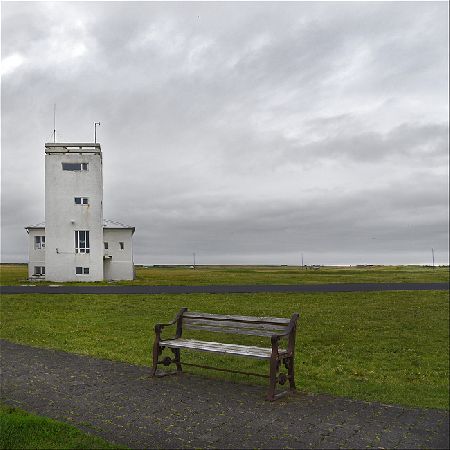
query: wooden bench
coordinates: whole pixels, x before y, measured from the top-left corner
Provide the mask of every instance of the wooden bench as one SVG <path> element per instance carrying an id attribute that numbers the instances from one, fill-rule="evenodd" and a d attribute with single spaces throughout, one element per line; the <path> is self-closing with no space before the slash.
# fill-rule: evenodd
<path id="1" fill-rule="evenodd" d="M 295 313 L 289 318 L 258 317 L 212 314 L 200 312 L 191 312 L 186 308 L 182 308 L 173 321 L 167 324 L 155 324 L 155 331 L 156 335 L 153 347 L 153 357 L 152 376 L 163 376 L 168 374 L 156 375 L 158 363 L 168 367 L 173 362 L 176 366 L 176 371 L 171 373 L 178 373 L 182 371 L 182 365 L 180 355 L 180 350 L 185 349 L 269 360 L 269 375 L 225 369 L 189 363 L 182 363 L 185 365 L 265 377 L 270 380 L 267 398 L 271 402 L 288 391 L 276 394 L 276 383 L 283 385 L 289 380 L 290 390 L 295 390 L 294 365 L 296 326 L 299 314 Z M 204 341 L 192 339 L 184 339 L 182 335 L 184 329 L 233 334 L 262 336 L 270 338 L 271 346 L 266 348 L 253 346 Z M 175 325 L 175 333 L 173 338 L 163 340 L 161 336 L 164 327 Z M 160 359 L 165 348 L 170 349 L 174 356 Z M 279 347 L 279 342 L 282 338 L 287 339 L 287 345 L 284 349 Z M 282 364 L 286 368 L 287 374 L 279 372 Z"/>

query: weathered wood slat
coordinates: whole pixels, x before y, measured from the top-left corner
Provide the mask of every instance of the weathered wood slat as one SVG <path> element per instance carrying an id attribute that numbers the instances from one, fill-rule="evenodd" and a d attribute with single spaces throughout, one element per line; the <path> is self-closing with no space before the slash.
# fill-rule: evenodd
<path id="1" fill-rule="evenodd" d="M 220 327 L 229 328 L 244 328 L 258 330 L 264 330 L 273 331 L 275 333 L 280 333 L 286 331 L 287 325 L 274 324 L 260 323 L 252 322 L 252 323 L 227 320 L 203 319 L 196 319 L 183 316 L 183 324 L 206 326 Z"/>
<path id="2" fill-rule="evenodd" d="M 232 334 L 248 335 L 252 335 L 266 337 L 270 337 L 276 333 L 270 331 L 264 330 L 235 328 L 229 327 L 217 327 L 213 325 L 212 326 L 204 325 L 197 325 L 188 323 L 184 323 L 183 328 L 194 330 L 203 331 L 218 332 Z"/>
<path id="3" fill-rule="evenodd" d="M 179 339 L 174 340 L 160 341 L 160 345 L 172 348 L 182 348 L 215 353 L 228 354 L 251 357 L 259 359 L 269 359 L 271 355 L 272 351 L 270 348 L 264 348 L 253 346 L 248 346 L 232 344 L 228 344 L 213 342 L 208 342 L 195 340 Z M 279 350 L 279 354 L 286 353 L 286 350 Z"/>
<path id="4" fill-rule="evenodd" d="M 190 318 L 196 318 L 201 319 L 208 318 L 214 320 L 229 320 L 243 322 L 254 323 L 252 322 L 261 323 L 268 323 L 288 325 L 290 322 L 289 318 L 260 317 L 246 316 L 228 315 L 224 315 L 207 313 L 199 312 L 188 311 L 183 314 L 183 317 Z"/>

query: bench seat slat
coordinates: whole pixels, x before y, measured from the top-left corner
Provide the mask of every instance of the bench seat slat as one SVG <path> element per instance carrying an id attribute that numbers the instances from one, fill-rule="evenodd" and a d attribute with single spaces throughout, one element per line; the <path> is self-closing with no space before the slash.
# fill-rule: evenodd
<path id="1" fill-rule="evenodd" d="M 272 351 L 270 348 L 264 348 L 253 346 L 249 346 L 211 342 L 188 339 L 176 339 L 172 340 L 160 341 L 160 345 L 172 348 L 181 348 L 225 354 L 231 354 L 241 356 L 246 356 L 261 359 L 269 359 L 271 355 Z M 286 350 L 279 349 L 279 355 L 286 353 Z"/>
<path id="2" fill-rule="evenodd" d="M 187 311 L 183 314 L 183 318 L 193 318 L 203 319 L 201 318 L 216 320 L 229 320 L 242 322 L 253 323 L 267 323 L 287 325 L 290 323 L 290 318 L 261 317 L 247 316 L 227 315 L 223 315 L 199 312 Z"/>
<path id="3" fill-rule="evenodd" d="M 270 337 L 276 333 L 269 331 L 265 330 L 251 329 L 247 329 L 227 327 L 219 327 L 212 325 L 213 326 L 202 325 L 198 325 L 187 323 L 183 324 L 183 328 L 200 331 L 206 331 L 227 333 L 231 334 L 250 335 L 266 337 Z"/>

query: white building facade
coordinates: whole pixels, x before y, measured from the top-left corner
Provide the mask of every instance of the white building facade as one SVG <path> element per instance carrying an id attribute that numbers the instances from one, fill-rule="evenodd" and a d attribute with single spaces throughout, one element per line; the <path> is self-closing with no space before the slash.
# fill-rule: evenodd
<path id="1" fill-rule="evenodd" d="M 29 277 L 57 281 L 92 281 L 113 280 L 134 280 L 134 270 L 132 244 L 134 228 L 117 223 L 111 223 L 103 220 L 103 187 L 101 146 L 97 143 L 47 143 L 45 147 L 45 225 L 25 227 L 29 234 Z"/>

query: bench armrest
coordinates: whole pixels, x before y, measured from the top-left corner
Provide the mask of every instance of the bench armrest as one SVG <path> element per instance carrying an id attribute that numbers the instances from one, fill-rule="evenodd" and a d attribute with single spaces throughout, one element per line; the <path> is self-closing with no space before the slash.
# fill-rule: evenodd
<path id="1" fill-rule="evenodd" d="M 173 325 L 176 323 L 176 319 L 168 323 L 159 323 L 155 324 L 155 332 L 161 332 L 165 327 Z"/>
<path id="2" fill-rule="evenodd" d="M 290 322 L 286 331 L 282 333 L 274 334 L 271 336 L 272 350 L 274 353 L 278 353 L 278 341 L 284 337 L 288 337 L 288 353 L 292 353 L 294 349 L 295 342 L 296 324 L 299 316 L 298 312 L 292 315 Z"/>
<path id="3" fill-rule="evenodd" d="M 177 332 L 175 338 L 180 337 L 181 333 L 181 319 L 184 313 L 189 308 L 182 308 L 177 314 L 173 321 L 172 321 L 168 323 L 159 323 L 154 326 L 156 327 L 154 327 L 157 339 L 160 340 L 160 335 L 164 327 L 172 326 L 173 325 L 177 324 Z"/>

